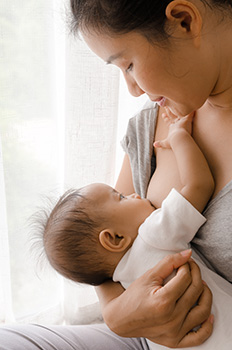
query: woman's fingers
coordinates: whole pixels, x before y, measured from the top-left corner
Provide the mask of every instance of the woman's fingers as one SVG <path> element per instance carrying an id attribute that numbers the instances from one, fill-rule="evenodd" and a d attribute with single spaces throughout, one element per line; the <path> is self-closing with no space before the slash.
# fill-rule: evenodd
<path id="1" fill-rule="evenodd" d="M 177 333 L 179 332 L 168 332 L 160 335 L 156 337 L 151 337 L 147 339 L 149 339 L 155 343 L 164 345 L 169 347 L 170 348 L 187 348 L 192 349 L 192 348 L 200 345 L 206 341 L 211 335 L 213 330 L 213 317 L 210 316 L 202 325 L 200 328 L 195 331 L 191 331 L 183 336 L 182 337 Z"/>
<path id="2" fill-rule="evenodd" d="M 212 302 L 212 294 L 207 285 L 203 284 L 200 271 L 196 263 L 191 258 L 188 263 L 178 269 L 176 276 L 171 279 L 164 287 L 157 290 L 156 296 L 159 292 L 162 300 L 166 300 L 165 304 L 161 303 L 161 308 L 164 318 L 160 319 L 165 327 L 160 327 L 160 334 L 154 333 L 150 340 L 160 344 L 164 344 L 170 347 L 180 347 L 178 348 L 198 346 L 203 343 L 211 335 L 213 328 L 212 315 L 210 315 Z M 173 299 L 178 301 L 173 305 Z"/>
<path id="3" fill-rule="evenodd" d="M 187 289 L 190 285 L 192 281 L 192 278 L 190 268 L 188 263 L 179 268 L 176 273 L 176 274 L 163 288 L 163 292 L 165 292 L 165 297 L 174 301 L 178 301 L 186 291 Z"/>
<path id="4" fill-rule="evenodd" d="M 148 271 L 132 284 L 139 283 L 136 289 L 138 293 L 142 286 L 144 297 L 146 292 L 147 298 L 143 299 L 143 306 L 144 308 L 147 302 L 149 306 L 149 312 L 151 315 L 150 326 L 149 323 L 149 317 L 147 321 L 147 327 L 157 324 L 157 326 L 165 324 L 172 318 L 171 314 L 175 317 L 174 313 L 177 301 L 185 292 L 188 287 L 191 283 L 191 275 L 189 267 L 187 263 L 191 255 L 191 249 L 183 252 L 167 256 L 163 259 L 153 268 Z M 169 276 L 181 265 L 185 264 L 174 278 L 164 286 L 164 280 Z M 190 307 L 183 315 L 182 320 L 185 319 L 186 315 L 189 311 Z M 130 289 L 131 285 L 127 290 L 128 291 Z"/>
<path id="5" fill-rule="evenodd" d="M 201 295 L 197 303 L 190 311 L 187 316 L 183 326 L 183 332 L 186 333 L 190 330 L 188 329 L 194 329 L 194 328 L 199 326 L 207 321 L 211 315 L 212 298 L 212 294 L 208 286 L 204 285 L 202 294 Z"/>
<path id="6" fill-rule="evenodd" d="M 189 287 L 186 291 L 182 298 L 178 301 L 178 308 L 181 309 L 184 307 L 189 308 L 189 309 L 195 305 L 203 291 L 204 285 L 201 277 L 201 273 L 199 268 L 197 264 L 191 259 L 190 259 L 188 263 L 189 263 L 192 279 L 191 285 Z"/>
<path id="7" fill-rule="evenodd" d="M 163 280 L 164 280 L 169 276 L 170 276 L 172 272 L 178 268 L 186 263 L 187 263 L 190 258 L 192 253 L 191 249 L 188 249 L 188 250 L 178 253 L 170 255 L 167 256 L 158 263 L 154 268 L 150 270 L 150 273 L 154 275 L 154 278 L 157 278 L 157 276 Z"/>
<path id="8" fill-rule="evenodd" d="M 211 294 L 207 286 L 202 283 L 201 276 L 198 266 L 190 259 L 191 253 L 191 249 L 180 253 L 174 254 L 166 257 L 155 266 L 134 282 L 131 285 L 124 293 L 119 296 L 120 302 L 116 307 L 114 315 L 120 312 L 120 326 L 110 328 L 119 335 L 133 337 L 141 336 L 148 338 L 158 344 L 161 344 L 172 348 L 199 345 L 208 338 L 212 331 L 212 322 L 206 318 L 210 315 L 211 301 L 212 301 Z M 168 282 L 164 286 L 164 282 L 174 271 L 176 271 L 176 275 Z M 192 332 L 193 328 L 198 325 L 202 325 L 197 331 Z M 192 308 L 197 301 L 199 302 L 196 308 Z M 121 317 L 125 310 L 127 310 L 125 317 Z M 129 328 L 128 327 L 128 319 L 130 319 Z M 132 287 L 133 293 L 130 293 Z"/>
<path id="9" fill-rule="evenodd" d="M 189 264 L 192 278 L 192 282 L 182 297 L 178 300 L 175 312 L 180 316 L 183 312 L 183 310 L 190 310 L 185 314 L 187 315 L 183 322 L 182 329 L 181 327 L 182 342 L 180 347 L 186 347 L 190 345 L 199 345 L 204 341 L 211 335 L 213 326 L 211 317 L 209 318 L 211 314 L 212 298 L 212 294 L 210 290 L 207 285 L 203 284 L 199 267 L 197 265 L 193 260 L 189 260 Z M 199 328 L 196 331 L 191 331 L 197 327 Z"/>
<path id="10" fill-rule="evenodd" d="M 213 331 L 213 315 L 210 315 L 208 319 L 204 322 L 202 323 L 201 327 L 196 330 L 197 331 L 192 331 L 185 335 L 178 345 L 178 347 L 183 348 L 185 348 L 191 346 L 191 347 L 200 345 L 209 338 Z"/>
<path id="11" fill-rule="evenodd" d="M 166 309 L 175 309 L 173 316 L 180 318 L 186 322 L 184 332 L 186 333 L 206 320 L 209 316 L 211 312 L 212 300 L 212 294 L 208 287 L 202 282 L 200 270 L 197 264 L 193 260 L 189 260 L 188 264 L 181 266 L 177 271 L 176 275 L 166 284 L 162 286 L 164 280 L 176 269 L 183 263 L 186 263 L 187 258 L 192 252 L 187 250 L 185 258 L 181 253 L 168 256 L 164 259 L 152 269 L 149 272 L 148 280 L 153 280 L 152 293 L 158 295 L 165 301 Z"/>

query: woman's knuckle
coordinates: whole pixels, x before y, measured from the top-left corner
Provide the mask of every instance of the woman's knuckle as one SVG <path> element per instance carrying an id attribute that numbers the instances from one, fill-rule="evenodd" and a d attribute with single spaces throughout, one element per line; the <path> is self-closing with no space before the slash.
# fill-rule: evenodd
<path id="1" fill-rule="evenodd" d="M 185 283 L 191 284 L 192 280 L 192 277 L 189 269 L 187 265 L 185 265 L 182 267 L 181 274 L 182 272 L 182 277 Z"/>
<path id="2" fill-rule="evenodd" d="M 209 338 L 213 331 L 213 327 L 211 326 L 212 327 L 207 327 L 205 330 L 205 337 L 203 338 L 208 339 Z"/>
<path id="3" fill-rule="evenodd" d="M 209 317 L 210 313 L 211 310 L 206 306 L 202 306 L 202 307 L 199 313 L 199 316 L 202 322 L 204 321 Z"/>
<path id="4" fill-rule="evenodd" d="M 193 293 L 197 293 L 195 294 L 198 295 L 196 294 L 201 295 L 204 289 L 204 286 L 201 279 L 196 279 L 198 280 L 194 279 L 196 280 L 192 280 L 192 282 L 191 286 L 193 290 Z"/>
<path id="5" fill-rule="evenodd" d="M 198 333 L 198 336 L 195 341 L 195 344 L 193 345 L 198 346 L 200 345 L 209 338 L 212 333 L 212 328 L 207 328 L 203 330 L 205 331 L 203 333 L 202 331 L 199 335 Z"/>
<path id="6" fill-rule="evenodd" d="M 170 255 L 165 256 L 163 260 L 165 261 L 163 262 L 170 264 L 174 262 L 174 258 L 172 254 L 168 254 Z"/>

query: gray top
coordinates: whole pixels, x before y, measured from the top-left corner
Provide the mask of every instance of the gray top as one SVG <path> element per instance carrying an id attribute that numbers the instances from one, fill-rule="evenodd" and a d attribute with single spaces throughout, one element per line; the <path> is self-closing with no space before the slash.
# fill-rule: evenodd
<path id="1" fill-rule="evenodd" d="M 158 105 L 154 105 L 154 103 L 148 101 L 140 112 L 132 118 L 129 121 L 126 134 L 121 142 L 121 144 L 124 150 L 129 156 L 132 172 L 133 182 L 135 190 L 141 197 L 145 198 L 146 196 L 149 181 L 155 169 L 155 157 L 153 145 L 154 135 L 156 123 L 158 112 Z"/>
<path id="2" fill-rule="evenodd" d="M 231 210 L 232 200 L 232 181 L 230 181 L 217 195 L 214 199 L 210 201 L 203 213 L 207 221 L 199 230 L 193 240 L 192 245 L 207 266 L 231 282 L 232 282 L 232 214 Z M 135 191 L 142 197 L 146 197 L 149 181 L 155 169 L 156 160 L 153 150 L 153 143 L 158 111 L 158 105 L 154 106 L 153 102 L 148 101 L 140 112 L 131 119 L 128 124 L 127 132 L 121 143 L 124 150 L 128 155 L 130 160 Z"/>

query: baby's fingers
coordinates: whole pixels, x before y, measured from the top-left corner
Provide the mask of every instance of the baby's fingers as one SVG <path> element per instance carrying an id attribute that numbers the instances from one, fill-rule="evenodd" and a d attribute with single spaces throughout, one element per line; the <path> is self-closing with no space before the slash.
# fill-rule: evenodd
<path id="1" fill-rule="evenodd" d="M 165 122 L 165 123 L 169 124 L 168 125 L 172 123 L 173 121 L 168 115 L 165 111 L 163 114 L 162 112 L 162 118 Z"/>
<path id="2" fill-rule="evenodd" d="M 155 141 L 153 144 L 153 146 L 156 148 L 170 148 L 170 145 L 167 139 L 159 141 Z"/>
<path id="3" fill-rule="evenodd" d="M 169 124 L 174 123 L 178 117 L 179 116 L 177 116 L 171 112 L 169 108 L 167 107 L 165 107 L 165 112 L 162 113 L 162 117 L 165 122 Z"/>

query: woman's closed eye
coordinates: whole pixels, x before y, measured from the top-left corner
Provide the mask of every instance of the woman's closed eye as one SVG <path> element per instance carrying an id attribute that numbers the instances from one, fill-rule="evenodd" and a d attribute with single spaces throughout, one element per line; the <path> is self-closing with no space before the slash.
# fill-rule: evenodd
<path id="1" fill-rule="evenodd" d="M 132 71 L 133 69 L 133 63 L 130 63 L 126 70 L 126 73 L 128 73 Z"/>
<path id="2" fill-rule="evenodd" d="M 123 194 L 119 194 L 120 201 L 121 200 L 126 198 Z"/>

